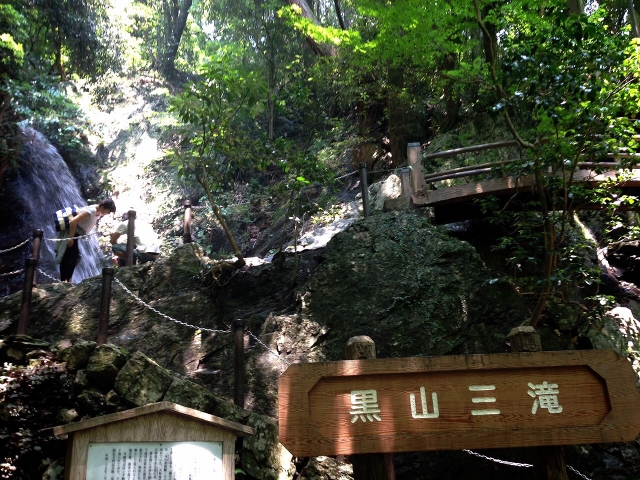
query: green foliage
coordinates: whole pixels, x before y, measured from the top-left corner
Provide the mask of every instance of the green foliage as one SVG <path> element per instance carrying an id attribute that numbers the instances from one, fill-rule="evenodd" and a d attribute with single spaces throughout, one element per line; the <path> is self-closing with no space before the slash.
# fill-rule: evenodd
<path id="1" fill-rule="evenodd" d="M 183 175 L 194 175 L 200 182 L 204 182 L 213 191 L 229 185 L 235 174 L 262 162 L 259 158 L 254 157 L 252 147 L 255 143 L 256 137 L 251 138 L 247 133 L 247 124 L 264 110 L 265 87 L 264 83 L 255 72 L 234 61 L 233 52 L 228 51 L 212 58 L 203 67 L 201 73 L 203 79 L 195 83 L 188 84 L 183 93 L 174 99 L 172 109 L 186 125 L 183 134 L 182 150 L 178 156 L 179 172 Z"/>
<path id="2" fill-rule="evenodd" d="M 118 68 L 120 54 L 118 37 L 112 27 L 104 3 L 96 0 L 32 0 L 28 1 L 14 0 L 11 3 L 20 11 L 24 18 L 24 32 L 25 58 L 29 60 L 29 68 L 36 74 L 54 73 L 64 78 L 71 73 L 91 76 L 99 75 L 113 68 Z"/>
<path id="3" fill-rule="evenodd" d="M 11 5 L 3 3 L 0 7 L 0 63 L 6 68 L 13 63 L 17 66 L 21 65 L 24 57 L 24 50 L 21 42 L 24 37 L 24 33 L 25 18 Z"/>
<path id="4" fill-rule="evenodd" d="M 30 119 L 30 123 L 49 138 L 62 147 L 77 148 L 82 146 L 83 124 L 82 114 L 79 107 L 73 103 L 67 95 L 65 87 L 52 78 L 43 77 L 30 83 L 22 82 L 8 82 L 8 90 L 11 95 L 16 113 L 21 117 Z"/>
<path id="5" fill-rule="evenodd" d="M 41 478 L 51 459 L 64 457 L 64 443 L 55 437 L 39 434 L 40 429 L 57 425 L 56 416 L 59 411 L 69 400 L 73 382 L 73 377 L 67 373 L 64 367 L 49 358 L 42 358 L 33 361 L 28 367 L 14 365 L 7 363 L 0 367 L 0 478 L 6 479 Z"/>
<path id="6" fill-rule="evenodd" d="M 529 140 L 523 159 L 512 166 L 521 174 L 535 174 L 538 204 L 519 205 L 522 211 L 495 210 L 495 221 L 515 228 L 497 247 L 510 252 L 507 256 L 513 267 L 513 276 L 522 288 L 545 295 L 565 291 L 571 285 L 580 286 L 596 282 L 600 271 L 592 266 L 593 246 L 576 233 L 574 211 L 590 204 L 599 204 L 607 207 L 612 215 L 622 202 L 635 203 L 635 198 L 622 198 L 614 189 L 625 179 L 621 177 L 613 178 L 591 190 L 577 180 L 581 162 L 609 162 L 620 154 L 635 152 L 635 116 L 640 98 L 635 83 L 638 75 L 637 42 L 624 35 L 612 34 L 602 10 L 598 10 L 591 15 L 567 15 L 563 1 L 548 2 L 542 16 L 538 2 L 523 1 L 496 6 L 487 12 L 483 21 L 495 24 L 500 32 L 500 61 L 492 66 L 496 68 L 496 91 L 503 94 L 494 107 L 494 111 L 502 113 L 520 137 Z M 635 156 L 620 159 L 621 167 L 631 167 L 635 162 Z M 610 169 L 602 164 L 600 171 Z"/>

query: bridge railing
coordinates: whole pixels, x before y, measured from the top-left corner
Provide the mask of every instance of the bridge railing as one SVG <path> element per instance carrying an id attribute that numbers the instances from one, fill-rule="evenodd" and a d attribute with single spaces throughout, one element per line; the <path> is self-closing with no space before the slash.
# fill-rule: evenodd
<path id="1" fill-rule="evenodd" d="M 522 160 L 510 159 L 485 163 L 465 166 L 432 173 L 424 174 L 424 183 L 429 184 L 452 179 L 469 177 L 494 173 L 497 167 L 505 167 L 515 164 Z M 421 159 L 422 166 L 427 161 L 442 158 L 448 158 L 475 152 L 488 150 L 509 148 L 518 146 L 517 142 L 513 141 L 502 141 L 486 144 L 482 144 L 454 149 L 423 155 Z M 622 165 L 616 160 L 623 159 L 640 158 L 640 154 L 636 153 L 630 153 L 620 152 L 607 154 L 608 161 L 591 162 L 587 161 L 578 163 L 578 169 L 617 169 Z M 633 166 L 634 169 L 640 169 L 640 166 Z M 640 140 L 640 136 L 636 139 Z"/>

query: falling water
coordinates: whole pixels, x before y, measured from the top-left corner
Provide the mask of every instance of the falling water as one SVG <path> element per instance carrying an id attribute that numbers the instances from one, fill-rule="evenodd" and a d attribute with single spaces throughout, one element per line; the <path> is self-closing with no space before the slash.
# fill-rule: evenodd
<path id="1" fill-rule="evenodd" d="M 84 206 L 88 203 L 81 197 L 79 185 L 72 175 L 68 167 L 55 148 L 42 134 L 30 128 L 24 128 L 26 158 L 19 169 L 16 189 L 21 199 L 25 199 L 33 230 L 38 228 L 44 231 L 39 266 L 47 274 L 59 278 L 59 267 L 55 263 L 54 247 L 56 242 L 46 239 L 55 239 L 57 235 L 54 227 L 52 214 L 57 210 L 73 205 Z M 74 284 L 86 278 L 100 274 L 102 257 L 96 235 L 90 235 L 79 242 L 81 258 L 72 278 Z"/>

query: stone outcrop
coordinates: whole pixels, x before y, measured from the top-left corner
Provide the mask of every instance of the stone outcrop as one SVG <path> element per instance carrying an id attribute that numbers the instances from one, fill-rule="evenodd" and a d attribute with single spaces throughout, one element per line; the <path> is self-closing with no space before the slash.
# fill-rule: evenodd
<path id="1" fill-rule="evenodd" d="M 161 401 L 169 401 L 253 427 L 256 435 L 244 437 L 239 459 L 241 468 L 257 479 L 287 480 L 292 478 L 295 470 L 290 453 L 278 442 L 278 426 L 271 420 L 238 407 L 216 396 L 203 387 L 183 377 L 173 374 L 142 353 L 137 351 L 133 355 L 114 345 L 107 344 L 96 347 L 86 362 L 87 370 L 77 370 L 74 385 L 73 408 L 62 408 L 56 418 L 63 423 L 79 420 L 78 412 L 91 417 Z M 71 359 L 79 351 L 86 351 L 87 343 L 80 341 L 57 352 L 58 359 Z"/>
<path id="2" fill-rule="evenodd" d="M 123 357 L 102 373 L 94 369 L 98 352 L 116 347 L 95 347 L 99 306 L 100 278 L 88 279 L 77 285 L 42 285 L 34 289 L 30 333 L 49 342 L 57 342 L 58 354 L 75 373 L 74 402 L 60 418 L 77 418 L 131 407 L 151 401 L 169 400 L 257 428 L 256 436 L 245 439 L 239 467 L 253 478 L 291 478 L 295 467 L 291 457 L 277 442 L 277 379 L 290 363 L 344 359 L 348 338 L 366 334 L 376 342 L 377 358 L 507 352 L 506 334 L 529 316 L 531 305 L 499 274 L 487 267 L 471 244 L 452 237 L 445 229 L 433 226 L 425 216 L 390 211 L 357 222 L 336 235 L 323 250 L 276 254 L 272 262 L 215 277 L 208 274 L 211 263 L 195 243 L 178 248 L 172 255 L 151 264 L 116 269 L 109 322 L 109 342 L 135 354 Z M 625 353 L 630 341 L 638 341 L 637 306 L 628 305 L 629 312 L 596 317 L 595 312 L 567 311 L 567 304 L 551 303 L 539 328 L 544 349 L 613 348 Z M 227 401 L 233 394 L 233 348 L 232 321 L 237 318 L 245 319 L 246 411 Z M 415 473 L 466 463 L 452 454 L 408 454 L 401 457 L 406 478 L 416 478 Z M 295 460 L 300 478 L 336 479 L 349 474 L 331 460 Z M 19 295 L 0 298 L 0 336 L 15 330 L 20 304 Z M 627 465 L 640 465 L 640 449 L 630 445 Z M 153 394 L 146 394 L 134 384 L 143 381 L 153 383 Z M 569 451 L 575 461 L 586 462 L 579 450 Z M 0 353 L 12 350 L 7 339 L 0 346 Z M 432 458 L 445 459 L 432 464 Z"/>

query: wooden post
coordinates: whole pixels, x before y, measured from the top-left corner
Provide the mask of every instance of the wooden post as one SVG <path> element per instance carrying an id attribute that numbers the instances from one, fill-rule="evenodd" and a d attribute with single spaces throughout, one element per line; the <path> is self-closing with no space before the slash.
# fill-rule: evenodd
<path id="1" fill-rule="evenodd" d="M 533 466 L 534 476 L 535 480 L 568 480 L 566 468 L 562 446 L 544 446 L 542 447 L 534 447 L 534 462 Z M 542 347 L 539 333 L 531 326 L 513 328 L 507 337 L 510 344 L 512 352 L 529 352 L 542 351 Z"/>
<path id="2" fill-rule="evenodd" d="M 190 200 L 185 200 L 183 204 L 184 208 L 184 216 L 183 239 L 183 243 L 192 243 L 192 221 L 191 219 L 192 215 L 191 208 L 191 204 Z"/>
<path id="3" fill-rule="evenodd" d="M 233 321 L 234 335 L 234 404 L 244 409 L 244 327 L 245 321 L 241 319 L 237 319 Z"/>
<path id="4" fill-rule="evenodd" d="M 110 267 L 105 267 L 102 271 L 102 285 L 98 332 L 97 341 L 97 345 L 102 345 L 107 342 L 111 293 L 112 282 L 114 274 L 114 269 Z"/>
<path id="5" fill-rule="evenodd" d="M 32 296 L 33 278 L 37 262 L 34 258 L 30 258 L 25 259 L 24 277 L 24 281 L 22 295 L 22 300 L 17 330 L 17 335 L 27 335 L 29 319 L 31 296 Z"/>
<path id="6" fill-rule="evenodd" d="M 385 453 L 383 454 L 373 454 L 351 455 L 351 461 L 353 468 L 353 480 L 395 480 L 395 470 L 392 453 Z M 375 343 L 369 336 L 357 336 L 349 339 L 346 348 L 346 354 L 347 360 L 376 359 Z"/>
<path id="7" fill-rule="evenodd" d="M 366 163 L 362 162 L 359 164 L 361 188 L 363 207 L 363 213 L 365 218 L 370 216 L 370 211 L 368 191 L 367 176 L 367 172 Z"/>
<path id="8" fill-rule="evenodd" d="M 401 192 L 401 196 L 406 198 L 411 197 L 412 193 L 410 178 L 410 168 L 403 168 L 400 170 Z"/>
<path id="9" fill-rule="evenodd" d="M 39 261 L 41 246 L 43 235 L 43 231 L 40 229 L 35 229 L 33 235 L 32 253 L 31 257 L 36 260 L 36 268 Z M 34 269 L 33 286 L 37 286 L 37 270 Z"/>
<path id="10" fill-rule="evenodd" d="M 134 264 L 134 255 L 135 243 L 134 239 L 135 235 L 135 224 L 136 212 L 133 210 L 129 210 L 128 213 L 127 240 L 125 265 L 130 266 Z"/>
<path id="11" fill-rule="evenodd" d="M 407 148 L 407 156 L 409 165 L 411 168 L 411 179 L 412 191 L 415 195 L 425 189 L 426 184 L 424 178 L 424 172 L 421 155 L 421 145 L 418 141 L 413 143 L 408 143 Z"/>

